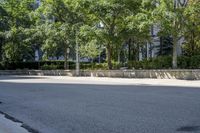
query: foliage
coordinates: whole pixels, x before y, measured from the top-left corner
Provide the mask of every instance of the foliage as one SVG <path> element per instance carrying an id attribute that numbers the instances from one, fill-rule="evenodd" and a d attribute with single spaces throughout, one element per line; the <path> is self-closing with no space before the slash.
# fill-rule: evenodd
<path id="1" fill-rule="evenodd" d="M 32 23 L 32 21 L 29 15 L 34 9 L 32 8 L 33 0 L 18 0 L 20 1 L 12 0 L 3 0 L 1 1 L 0 2 L 0 10 L 2 11 L 0 15 L 1 21 L 1 29 L 3 32 L 2 37 L 4 40 L 2 45 L 3 49 L 3 55 L 4 60 L 14 61 L 31 60 L 33 59 L 33 53 L 31 47 L 31 45 L 28 45 L 26 41 L 25 43 L 26 36 L 24 31 L 26 28 L 30 28 L 30 26 Z"/>
<path id="2" fill-rule="evenodd" d="M 54 70 L 58 69 L 57 65 L 51 64 L 52 65 L 43 64 L 45 65 L 41 66 L 41 69 L 44 70 Z"/>
<path id="3" fill-rule="evenodd" d="M 199 37 L 200 31 L 200 7 L 199 0 L 193 0 L 189 1 L 188 5 L 184 13 L 185 23 L 184 30 L 186 31 L 184 32 L 185 42 L 183 47 L 184 53 L 185 55 L 190 56 L 199 55 L 200 53 L 199 51 L 200 47 L 200 35 Z"/>
<path id="4" fill-rule="evenodd" d="M 192 56 L 190 59 L 190 65 L 189 63 L 190 68 L 197 69 L 199 69 L 200 67 L 200 55 L 195 55 L 197 56 Z"/>
<path id="5" fill-rule="evenodd" d="M 11 70 L 22 69 L 40 69 L 45 70 L 60 69 L 64 69 L 63 65 L 64 63 L 64 61 L 41 61 L 39 62 L 0 62 L 0 70 L 7 69 Z M 130 61 L 128 64 L 128 68 L 131 69 L 171 69 L 172 67 L 171 60 L 172 62 L 172 57 L 170 56 L 160 56 L 160 57 L 148 60 L 138 61 Z M 199 55 L 197 56 L 188 57 L 186 56 L 182 56 L 178 57 L 178 65 L 180 69 L 199 69 L 200 67 L 200 57 Z M 81 64 L 80 68 L 83 70 L 107 70 L 108 64 L 106 63 L 81 63 L 80 66 Z M 113 64 L 113 69 L 115 69 L 117 70 L 123 67 L 123 65 L 117 62 L 112 62 Z M 70 69 L 73 70 L 75 69 L 75 63 L 73 62 L 69 62 Z"/>
<path id="6" fill-rule="evenodd" d="M 102 49 L 98 47 L 97 40 L 92 40 L 90 41 L 84 45 L 83 44 L 80 48 L 80 53 L 82 57 L 92 58 L 93 59 L 97 57 L 102 51 Z"/>
<path id="7" fill-rule="evenodd" d="M 35 69 L 61 69 L 76 68 L 74 63 L 69 62 L 69 58 L 74 60 L 75 50 L 75 45 L 79 45 L 79 51 L 82 57 L 94 59 L 106 50 L 107 64 L 96 64 L 95 61 L 90 64 L 81 64 L 83 68 L 90 69 L 118 69 L 122 66 L 129 65 L 130 68 L 144 69 L 173 68 L 199 68 L 200 42 L 200 21 L 199 17 L 200 11 L 200 7 L 199 0 L 189 0 L 186 6 L 182 7 L 173 0 L 85 0 L 43 0 L 38 8 L 34 0 L 0 0 L 0 58 L 4 63 L 0 64 L 0 68 L 5 68 L 5 62 L 15 62 L 13 66 L 19 62 L 29 62 L 34 60 L 35 50 L 41 50 L 43 60 L 48 61 L 52 57 L 64 57 L 64 62 L 55 64 L 41 62 L 37 65 L 33 65 Z M 164 57 L 160 57 L 153 59 L 145 60 L 138 62 L 140 50 L 146 42 L 151 42 L 151 37 L 150 30 L 153 25 L 158 25 L 160 28 L 159 36 L 163 38 L 163 42 L 160 48 L 159 55 L 167 55 Z M 181 39 L 184 40 L 183 51 L 184 56 L 177 57 L 177 47 Z M 17 65 L 13 68 L 24 68 Z M 129 62 L 127 65 L 127 55 Z M 7 68 L 12 68 L 10 64 Z M 122 59 L 125 64 L 122 65 Z M 28 68 L 32 68 L 25 65 Z"/>
<path id="8" fill-rule="evenodd" d="M 34 55 L 32 55 L 32 46 L 25 42 L 26 35 L 24 33 L 24 29 L 22 28 L 18 28 L 12 27 L 9 31 L 5 32 L 5 36 L 6 42 L 5 40 L 6 44 L 3 47 L 4 54 L 4 59 L 10 61 L 19 61 L 28 60 L 32 60 L 34 59 Z"/>
<path id="9" fill-rule="evenodd" d="M 139 61 L 135 61 L 129 62 L 129 68 L 140 69 L 167 69 L 171 68 L 171 64 L 172 58 L 169 56 L 162 56 L 148 60 Z"/>
<path id="10" fill-rule="evenodd" d="M 73 48 L 76 42 L 77 34 L 77 32 L 80 26 L 80 23 L 83 21 L 81 16 L 79 16 L 79 12 L 75 12 L 75 7 L 72 7 L 73 2 L 68 0 L 56 0 L 58 1 L 50 0 L 44 0 L 41 6 L 37 9 L 37 13 L 36 16 L 38 16 L 37 23 L 37 24 L 41 25 L 41 23 L 46 26 L 45 27 L 45 34 L 46 38 L 42 39 L 44 40 L 42 47 L 42 49 L 44 53 L 44 58 L 48 60 L 49 57 L 58 57 L 63 56 L 65 61 L 64 67 L 67 69 L 67 65 L 68 55 L 69 57 L 68 49 Z M 42 12 L 42 15 L 39 13 Z"/>
<path id="11" fill-rule="evenodd" d="M 161 29 L 160 32 L 161 35 L 166 36 L 171 35 L 173 39 L 173 59 L 172 64 L 173 68 L 177 68 L 177 48 L 178 42 L 183 35 L 183 28 L 182 28 L 184 24 L 182 23 L 184 22 L 183 17 L 183 13 L 185 9 L 185 7 L 181 7 L 177 2 L 178 1 L 170 0 L 158 0 L 156 4 L 157 4 L 157 6 L 153 12 L 153 15 L 155 22 L 159 24 Z"/>
<path id="12" fill-rule="evenodd" d="M 141 4 L 141 0 L 125 0 L 121 1 L 117 0 L 110 0 L 112 1 L 102 0 L 98 1 L 94 0 L 89 1 L 87 0 L 83 0 L 78 2 L 80 3 L 82 9 L 86 14 L 88 19 L 87 28 L 90 32 L 90 35 L 94 37 L 99 41 L 106 47 L 107 51 L 107 60 L 109 69 L 112 69 L 112 61 L 111 63 L 112 58 L 113 48 L 115 48 L 117 44 L 118 45 L 122 45 L 124 38 L 125 34 L 127 34 L 128 30 L 128 26 L 125 20 L 127 17 L 135 15 L 139 10 Z"/>

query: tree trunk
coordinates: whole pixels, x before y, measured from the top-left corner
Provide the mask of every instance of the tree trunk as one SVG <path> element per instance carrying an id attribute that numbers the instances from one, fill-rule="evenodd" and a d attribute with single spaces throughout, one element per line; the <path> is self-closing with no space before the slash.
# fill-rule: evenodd
<path id="1" fill-rule="evenodd" d="M 173 69 L 177 69 L 177 50 L 178 40 L 177 36 L 174 36 L 173 41 L 173 54 L 172 67 Z"/>
<path id="2" fill-rule="evenodd" d="M 140 47 L 138 43 L 136 45 L 137 52 L 136 50 L 136 61 L 139 61 L 140 59 Z"/>
<path id="3" fill-rule="evenodd" d="M 160 54 L 162 57 L 163 53 L 163 44 L 164 46 L 163 39 L 164 39 L 161 35 L 160 40 Z"/>
<path id="4" fill-rule="evenodd" d="M 121 59 L 120 60 L 121 55 L 120 57 L 121 52 L 120 49 L 117 51 L 118 55 L 118 63 L 120 63 Z"/>
<path id="5" fill-rule="evenodd" d="M 110 44 L 108 44 L 107 49 L 107 55 L 108 69 L 111 70 L 112 70 L 112 65 L 111 52 L 112 51 L 111 48 Z"/>
<path id="6" fill-rule="evenodd" d="M 68 54 L 67 47 L 65 47 L 64 54 L 64 69 L 67 70 L 69 69 L 68 60 Z"/>
<path id="7" fill-rule="evenodd" d="M 191 56 L 195 55 L 196 53 L 196 52 L 195 45 L 196 47 L 195 42 L 195 34 L 194 30 L 195 26 L 193 22 L 192 28 L 191 39 Z"/>
<path id="8" fill-rule="evenodd" d="M 0 61 L 2 61 L 2 47 L 3 43 L 2 38 L 0 38 Z"/>
<path id="9" fill-rule="evenodd" d="M 132 61 L 131 56 L 131 41 L 133 40 L 129 39 L 128 42 L 128 61 Z"/>

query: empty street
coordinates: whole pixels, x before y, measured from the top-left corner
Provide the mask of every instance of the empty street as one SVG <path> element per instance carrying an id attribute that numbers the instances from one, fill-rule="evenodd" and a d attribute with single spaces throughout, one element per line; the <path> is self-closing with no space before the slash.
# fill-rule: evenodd
<path id="1" fill-rule="evenodd" d="M 56 77 L 42 77 L 20 76 L 2 76 L 0 79 L 0 111 L 20 121 L 34 132 L 47 133 L 200 133 L 200 81 L 195 81 L 168 80 L 140 79 L 123 79 L 101 78 L 84 78 Z"/>

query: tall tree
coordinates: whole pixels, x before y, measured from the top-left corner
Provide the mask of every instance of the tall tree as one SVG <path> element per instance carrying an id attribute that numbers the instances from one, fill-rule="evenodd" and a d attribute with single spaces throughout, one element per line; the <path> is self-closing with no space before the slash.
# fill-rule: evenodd
<path id="1" fill-rule="evenodd" d="M 76 12 L 76 7 L 74 6 L 72 1 L 68 0 L 44 0 L 41 5 L 37 10 L 39 14 L 41 23 L 38 24 L 44 23 L 46 25 L 46 35 L 47 37 L 45 41 L 44 50 L 49 51 L 50 51 L 51 56 L 55 56 L 58 51 L 61 50 L 60 54 L 63 54 L 65 59 L 64 68 L 68 70 L 68 64 L 67 66 L 68 58 L 68 49 L 73 46 L 74 46 L 77 34 L 77 29 L 81 26 L 79 26 L 82 21 L 83 21 L 82 17 L 78 14 L 80 12 Z"/>
<path id="2" fill-rule="evenodd" d="M 200 53 L 200 35 L 200 2 L 199 0 L 190 0 L 188 3 L 187 7 L 184 13 L 184 18 L 185 22 L 184 31 L 184 35 L 185 43 L 183 49 L 186 55 L 191 56 L 195 55 L 199 55 Z"/>
<path id="3" fill-rule="evenodd" d="M 177 64 L 177 53 L 178 43 L 183 36 L 183 32 L 184 20 L 183 14 L 187 3 L 181 3 L 181 1 L 179 0 L 155 0 L 155 3 L 154 3 L 156 6 L 155 10 L 153 12 L 153 16 L 155 20 L 155 23 L 158 23 L 160 26 L 160 34 L 164 36 L 169 35 L 171 35 L 173 39 L 173 57 L 172 66 L 174 69 L 178 67 Z"/>
<path id="4" fill-rule="evenodd" d="M 108 68 L 112 70 L 112 56 L 114 49 L 117 45 L 121 45 L 124 40 L 123 38 L 123 34 L 125 34 L 127 29 L 125 20 L 127 16 L 133 15 L 134 11 L 135 13 L 140 8 L 141 2 L 140 0 L 122 0 L 124 1 L 118 0 L 109 0 L 111 1 L 103 0 L 98 0 L 100 1 L 92 0 L 82 0 L 78 2 L 81 6 L 83 10 L 87 15 L 89 20 L 88 26 L 90 26 L 93 31 L 98 39 L 102 41 L 102 42 L 105 46 L 107 51 L 107 56 Z"/>
<path id="5" fill-rule="evenodd" d="M 154 23 L 153 22 L 152 16 L 151 14 L 155 6 L 152 4 L 152 0 L 142 0 L 139 10 L 130 16 L 127 17 L 125 21 L 126 21 L 128 28 L 126 31 L 126 34 L 124 34 L 125 39 L 127 40 L 128 48 L 129 61 L 138 60 L 139 60 L 139 57 L 140 47 L 144 47 L 144 43 L 146 46 L 147 42 L 151 42 L 151 33 L 150 35 L 151 27 L 152 27 Z"/>

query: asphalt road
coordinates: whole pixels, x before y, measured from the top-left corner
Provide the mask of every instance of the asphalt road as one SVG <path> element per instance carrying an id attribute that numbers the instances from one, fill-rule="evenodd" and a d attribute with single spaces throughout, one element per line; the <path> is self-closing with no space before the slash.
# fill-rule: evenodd
<path id="1" fill-rule="evenodd" d="M 85 84 L 68 84 L 52 82 L 51 84 L 43 82 L 38 83 L 8 82 L 0 82 L 0 107 L 0 111 L 1 111 L 23 122 L 32 128 L 37 130 L 42 133 L 200 133 L 200 88 L 160 86 L 136 85 L 105 85 Z M 26 80 L 28 78 L 22 78 L 18 81 Z M 49 79 L 39 79 L 40 81 Z M 30 80 L 36 80 L 34 78 Z"/>

